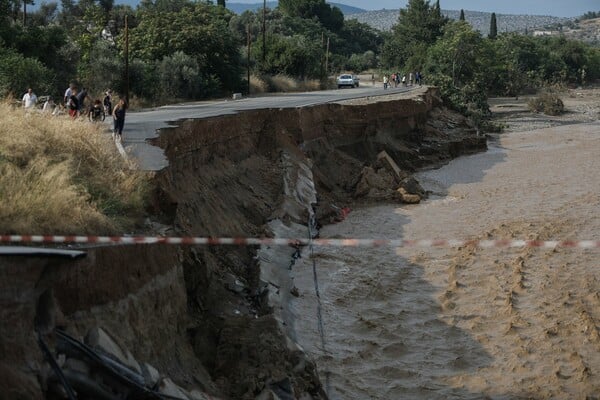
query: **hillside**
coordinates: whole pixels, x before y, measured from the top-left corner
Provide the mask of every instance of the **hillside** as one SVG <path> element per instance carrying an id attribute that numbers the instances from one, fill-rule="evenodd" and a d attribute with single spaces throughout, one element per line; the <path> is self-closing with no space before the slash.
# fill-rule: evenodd
<path id="1" fill-rule="evenodd" d="M 595 19 L 574 20 L 570 20 L 565 23 L 559 23 L 553 24 L 543 27 L 544 29 L 537 32 L 538 34 L 551 35 L 563 35 L 568 38 L 582 41 L 595 46 L 600 46 L 600 18 L 593 18 Z"/>
<path id="2" fill-rule="evenodd" d="M 263 2 L 259 2 L 251 4 L 230 2 L 226 2 L 227 8 L 237 14 L 240 14 L 248 10 L 254 11 L 263 8 Z M 366 12 L 366 10 L 359 8 L 346 5 L 334 2 L 327 2 L 332 6 L 336 6 L 341 10 L 344 15 L 357 14 L 361 13 Z M 278 3 L 277 1 L 267 1 L 267 7 L 272 9 L 276 7 Z"/>
<path id="3" fill-rule="evenodd" d="M 254 11 L 260 9 L 264 6 L 262 1 L 254 3 L 239 3 L 226 1 L 226 5 L 228 9 L 237 14 L 241 14 L 248 10 Z M 366 10 L 359 8 L 346 5 L 334 2 L 328 2 L 330 5 L 338 7 L 344 15 L 357 14 L 361 13 L 366 12 Z M 136 8 L 140 2 L 140 0 L 116 0 L 115 3 L 118 4 L 123 4 L 131 6 L 132 8 Z M 266 6 L 272 9 L 277 7 L 278 1 L 267 1 Z"/>
<path id="4" fill-rule="evenodd" d="M 550 16 L 497 14 L 497 20 L 498 32 L 514 32 L 512 31 L 524 32 L 533 28 L 556 24 L 565 23 L 571 19 Z M 398 21 L 399 10 L 384 10 L 368 11 L 362 13 L 346 15 L 346 19 L 355 19 L 383 31 L 390 30 L 393 25 Z M 486 36 L 489 32 L 489 28 L 491 13 L 474 11 L 465 11 L 465 19 L 477 30 Z M 460 15 L 460 10 L 443 10 L 442 13 L 452 19 L 458 20 Z"/>

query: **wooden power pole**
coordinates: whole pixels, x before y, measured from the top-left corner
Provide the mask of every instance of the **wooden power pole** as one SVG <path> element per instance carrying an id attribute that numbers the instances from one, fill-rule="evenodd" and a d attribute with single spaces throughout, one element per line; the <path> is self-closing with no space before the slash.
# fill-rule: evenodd
<path id="1" fill-rule="evenodd" d="M 266 61 L 266 0 L 263 0 L 263 12 L 262 37 L 263 41 L 262 46 L 262 60 L 263 68 Z"/>
<path id="2" fill-rule="evenodd" d="M 250 25 L 248 22 L 247 27 L 247 86 L 248 94 L 249 96 L 251 92 L 250 77 L 250 60 L 251 42 Z"/>
<path id="3" fill-rule="evenodd" d="M 125 46 L 124 50 L 125 64 L 125 94 L 126 104 L 129 105 L 129 53 L 129 44 L 128 21 L 128 17 L 126 14 L 125 19 Z"/>

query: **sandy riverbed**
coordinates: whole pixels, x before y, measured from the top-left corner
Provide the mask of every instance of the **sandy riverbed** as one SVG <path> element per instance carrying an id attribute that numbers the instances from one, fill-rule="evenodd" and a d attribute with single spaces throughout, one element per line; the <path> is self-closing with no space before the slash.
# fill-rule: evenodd
<path id="1" fill-rule="evenodd" d="M 590 399 L 600 395 L 600 250 L 478 249 L 395 250 L 391 249 L 326 249 L 314 250 L 323 309 L 324 343 L 319 339 L 315 291 L 312 276 L 312 259 L 307 251 L 295 270 L 295 282 L 301 297 L 293 302 L 298 340 L 318 363 L 319 371 L 332 399 L 478 399 L 483 398 Z M 429 201 L 415 206 L 382 205 L 354 211 L 345 222 L 323 228 L 321 237 L 485 239 L 489 238 L 558 239 L 600 239 L 600 122 L 567 125 L 521 132 L 514 126 L 491 143 L 489 152 L 456 159 L 443 168 L 418 174 L 422 184 L 434 193 Z"/>

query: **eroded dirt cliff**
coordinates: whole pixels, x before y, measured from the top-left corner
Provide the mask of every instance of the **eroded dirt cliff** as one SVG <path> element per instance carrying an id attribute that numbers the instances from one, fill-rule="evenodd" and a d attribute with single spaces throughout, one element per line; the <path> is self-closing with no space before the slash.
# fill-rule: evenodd
<path id="1" fill-rule="evenodd" d="M 282 398 L 322 399 L 326 397 L 315 367 L 294 342 L 293 322 L 286 310 L 286 301 L 294 292 L 292 275 L 294 248 L 188 247 L 138 246 L 134 247 L 90 249 L 86 260 L 73 262 L 1 258 L 3 279 L 0 299 L 3 315 L 0 372 L 0 387 L 24 398 L 42 398 L 45 387 L 41 387 L 36 376 L 43 370 L 42 357 L 35 342 L 34 329 L 44 311 L 51 316 L 44 326 L 63 326 L 72 334 L 81 338 L 93 327 L 102 327 L 140 363 L 149 363 L 184 388 L 227 399 Z M 434 88 L 424 88 L 409 94 L 295 109 L 259 110 L 216 118 L 181 121 L 180 127 L 163 132 L 156 144 L 164 148 L 170 166 L 157 174 L 154 213 L 170 234 L 201 236 L 268 236 L 305 234 L 308 221 L 315 216 L 320 223 L 330 223 L 343 216 L 342 208 L 354 203 L 384 199 L 407 199 L 396 190 L 419 197 L 424 194 L 409 175 L 418 168 L 440 164 L 458 155 L 486 149 L 486 142 L 462 116 L 444 108 Z M 399 168 L 396 172 L 380 158 L 384 150 Z"/>

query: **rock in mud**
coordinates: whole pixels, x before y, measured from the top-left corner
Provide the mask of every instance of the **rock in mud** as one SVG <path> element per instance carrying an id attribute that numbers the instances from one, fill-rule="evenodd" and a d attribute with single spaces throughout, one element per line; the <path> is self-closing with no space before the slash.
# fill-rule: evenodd
<path id="1" fill-rule="evenodd" d="M 421 199 L 420 195 L 415 194 L 411 194 L 407 192 L 407 191 L 404 187 L 400 187 L 397 191 L 398 197 L 401 202 L 408 204 L 416 204 L 420 203 Z"/>
<path id="2" fill-rule="evenodd" d="M 377 171 L 371 167 L 366 167 L 362 169 L 361 177 L 355 191 L 355 197 L 366 197 L 372 199 L 384 199 L 392 197 L 394 188 L 396 185 L 394 178 L 386 169 L 382 168 Z"/>

